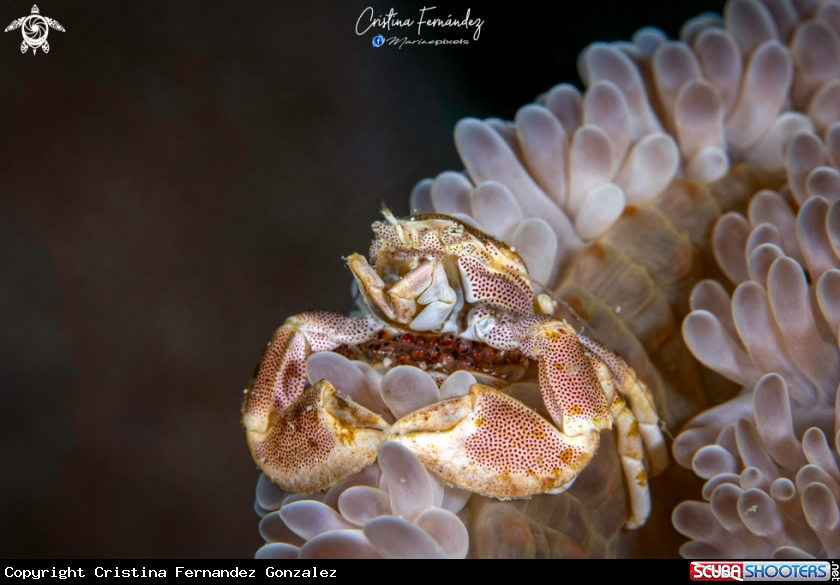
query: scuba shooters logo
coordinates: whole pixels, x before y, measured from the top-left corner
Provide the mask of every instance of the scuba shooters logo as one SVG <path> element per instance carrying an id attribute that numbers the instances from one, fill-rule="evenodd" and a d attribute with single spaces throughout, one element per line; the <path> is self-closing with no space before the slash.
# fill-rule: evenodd
<path id="1" fill-rule="evenodd" d="M 792 561 L 692 561 L 690 565 L 690 580 L 695 581 L 819 581 L 840 580 L 840 567 L 836 561 Z"/>

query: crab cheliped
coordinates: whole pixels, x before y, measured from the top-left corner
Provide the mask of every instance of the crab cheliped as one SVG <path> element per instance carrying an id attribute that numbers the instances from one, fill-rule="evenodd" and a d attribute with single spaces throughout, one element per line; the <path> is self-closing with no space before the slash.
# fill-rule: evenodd
<path id="1" fill-rule="evenodd" d="M 651 510 L 643 447 L 648 451 L 650 472 L 655 474 L 667 465 L 666 449 L 650 392 L 621 357 L 553 315 L 552 299 L 536 294 L 524 262 L 511 247 L 445 214 L 398 219 L 385 209 L 386 221 L 373 223 L 375 238 L 370 250 L 371 264 L 357 253 L 347 259 L 370 315 L 358 319 L 315 309 L 291 317 L 277 330 L 264 352 L 243 403 L 242 420 L 252 454 L 265 476 L 285 490 L 304 494 L 324 490 L 374 463 L 380 446 L 392 440 L 405 446 L 429 469 L 449 485 L 499 499 L 517 499 L 566 491 L 593 457 L 600 444 L 600 432 L 616 427 L 618 449 L 629 490 L 631 511 L 626 528 L 641 527 Z M 410 365 L 427 371 L 440 386 L 454 372 L 465 369 L 479 381 L 466 392 L 407 413 L 391 408 L 398 420 L 390 422 L 375 412 L 377 397 L 360 394 L 350 397 L 326 380 L 315 380 L 307 387 L 306 358 L 317 352 L 334 352 L 382 370 Z M 553 424 L 521 401 L 505 393 L 505 388 L 524 374 L 532 361 L 538 366 L 541 395 Z"/>

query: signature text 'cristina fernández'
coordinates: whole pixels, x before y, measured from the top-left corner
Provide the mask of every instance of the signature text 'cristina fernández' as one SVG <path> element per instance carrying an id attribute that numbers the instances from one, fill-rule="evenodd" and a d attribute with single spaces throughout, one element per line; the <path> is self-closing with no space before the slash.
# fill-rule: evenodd
<path id="1" fill-rule="evenodd" d="M 434 6 L 421 8 L 419 20 L 409 18 L 401 19 L 392 7 L 387 14 L 376 17 L 372 6 L 364 9 L 358 19 L 356 25 L 356 35 L 363 35 L 374 27 L 389 30 L 393 27 L 412 27 L 416 25 L 418 35 L 420 35 L 424 26 L 429 28 L 462 27 L 469 30 L 474 29 L 473 40 L 478 40 L 484 21 L 479 18 L 471 19 L 469 7 L 466 12 L 466 16 L 461 20 L 453 18 L 451 14 L 444 18 L 435 17 L 428 13 L 438 8 Z"/>

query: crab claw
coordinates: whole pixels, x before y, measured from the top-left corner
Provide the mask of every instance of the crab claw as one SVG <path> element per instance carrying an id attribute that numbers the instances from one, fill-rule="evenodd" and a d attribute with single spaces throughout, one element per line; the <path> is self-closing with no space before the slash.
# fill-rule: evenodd
<path id="1" fill-rule="evenodd" d="M 583 346 L 579 343 L 575 330 L 565 322 L 549 315 L 533 315 L 515 324 L 513 334 L 518 338 L 522 351 L 529 357 L 539 360 L 539 379 L 545 404 L 558 427 L 568 436 L 613 428 L 610 410 L 610 402 L 594 365 Z"/>
<path id="2" fill-rule="evenodd" d="M 372 462 L 378 447 L 384 440 L 382 431 L 387 429 L 387 423 L 378 416 L 339 393 L 327 382 L 320 382 L 305 390 L 306 376 L 306 359 L 310 353 L 336 349 L 342 345 L 363 343 L 371 338 L 382 326 L 372 319 L 354 319 L 325 311 L 310 311 L 289 318 L 276 332 L 263 354 L 250 387 L 246 390 L 242 411 L 242 422 L 249 447 L 262 472 L 283 489 L 301 493 L 310 493 L 327 487 L 358 471 Z"/>
<path id="3" fill-rule="evenodd" d="M 401 443 L 411 450 L 427 468 L 441 476 L 447 483 L 484 495 L 502 499 L 527 498 L 539 493 L 558 492 L 565 490 L 590 461 L 599 445 L 599 432 L 592 432 L 569 437 L 519 401 L 487 386 L 472 385 L 468 394 L 435 404 L 405 416 L 391 426 L 391 440 Z"/>
<path id="4" fill-rule="evenodd" d="M 266 432 L 248 431 L 247 438 L 253 456 L 266 476 L 283 489 L 300 493 L 311 493 L 331 486 L 362 470 L 375 460 L 379 447 L 386 441 L 388 425 L 385 420 L 336 391 L 330 382 L 323 380 L 303 391 L 297 399 L 270 422 Z"/>

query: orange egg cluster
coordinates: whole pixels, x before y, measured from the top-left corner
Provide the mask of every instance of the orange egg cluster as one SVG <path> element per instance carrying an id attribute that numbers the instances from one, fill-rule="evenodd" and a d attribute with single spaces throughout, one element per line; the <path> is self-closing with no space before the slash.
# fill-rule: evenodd
<path id="1" fill-rule="evenodd" d="M 491 375 L 495 374 L 500 366 L 511 365 L 529 366 L 527 358 L 520 351 L 503 351 L 495 349 L 485 344 L 447 334 L 442 335 L 405 333 L 392 330 L 383 330 L 370 342 L 357 347 L 372 362 L 383 362 L 387 366 L 407 365 L 439 371 L 449 374 L 459 370 L 477 370 Z"/>

